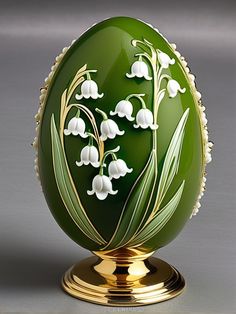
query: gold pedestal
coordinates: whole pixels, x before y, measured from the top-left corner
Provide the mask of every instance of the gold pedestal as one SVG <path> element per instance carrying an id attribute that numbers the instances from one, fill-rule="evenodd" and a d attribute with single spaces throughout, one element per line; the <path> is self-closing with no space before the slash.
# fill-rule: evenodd
<path id="1" fill-rule="evenodd" d="M 185 281 L 179 272 L 173 267 L 167 263 L 157 258 L 150 257 L 153 253 L 146 254 L 134 249 L 121 249 L 110 252 L 92 252 L 96 255 L 83 260 L 70 268 L 65 274 L 62 280 L 63 289 L 69 294 L 82 300 L 99 304 L 113 306 L 137 306 L 150 304 L 164 301 L 172 298 L 180 294 L 183 290 L 185 285 Z"/>

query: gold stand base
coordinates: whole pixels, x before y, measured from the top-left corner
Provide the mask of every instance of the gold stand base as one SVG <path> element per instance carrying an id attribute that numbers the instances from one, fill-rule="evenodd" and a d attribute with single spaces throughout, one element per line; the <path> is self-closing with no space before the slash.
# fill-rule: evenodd
<path id="1" fill-rule="evenodd" d="M 157 258 L 152 257 L 146 258 L 154 253 L 140 255 L 140 252 L 136 252 L 128 250 L 120 252 L 119 250 L 116 252 L 92 252 L 98 256 L 93 256 L 83 260 L 72 267 L 66 272 L 62 280 L 62 286 L 65 291 L 72 296 L 93 303 L 111 306 L 137 306 L 150 304 L 164 301 L 172 298 L 180 294 L 183 290 L 185 285 L 185 281 L 179 272 L 173 267 L 167 263 Z"/>

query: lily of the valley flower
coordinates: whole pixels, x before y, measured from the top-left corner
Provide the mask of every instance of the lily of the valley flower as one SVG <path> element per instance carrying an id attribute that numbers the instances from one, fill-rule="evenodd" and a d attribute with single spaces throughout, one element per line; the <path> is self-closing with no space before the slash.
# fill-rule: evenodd
<path id="1" fill-rule="evenodd" d="M 81 86 L 81 94 L 76 94 L 75 97 L 77 100 L 81 100 L 83 98 L 87 99 L 90 98 L 94 99 L 101 98 L 104 96 L 104 93 L 99 94 L 98 91 L 98 87 L 96 82 L 91 79 L 90 73 L 95 72 L 97 72 L 97 70 L 88 70 L 87 72 L 86 70 L 87 80 L 84 81 Z"/>
<path id="2" fill-rule="evenodd" d="M 114 191 L 113 190 L 111 181 L 108 176 L 101 174 L 99 174 L 95 176 L 92 182 L 92 189 L 90 192 L 88 189 L 87 194 L 90 195 L 96 194 L 96 197 L 100 200 L 105 200 L 108 195 L 109 194 L 113 195 L 117 194 L 118 190 Z"/>
<path id="3" fill-rule="evenodd" d="M 87 145 L 81 150 L 80 157 L 81 160 L 79 161 L 80 162 L 76 161 L 76 165 L 79 167 L 83 165 L 87 165 L 90 164 L 94 167 L 99 167 L 100 165 L 99 158 L 99 154 L 97 148 L 93 145 Z"/>
<path id="4" fill-rule="evenodd" d="M 158 60 L 163 69 L 166 69 L 170 66 L 168 65 L 173 65 L 175 63 L 175 59 L 171 59 L 167 54 L 161 51 L 158 51 Z"/>
<path id="5" fill-rule="evenodd" d="M 176 80 L 172 80 L 172 79 L 168 81 L 167 86 L 167 90 L 169 94 L 169 97 L 174 98 L 177 94 L 178 92 L 183 93 L 186 91 L 186 88 L 181 88 L 179 84 Z"/>
<path id="6" fill-rule="evenodd" d="M 113 119 L 108 119 L 106 113 L 101 110 L 97 108 L 95 110 L 103 116 L 103 120 L 101 123 L 100 127 L 101 135 L 100 137 L 102 141 L 104 141 L 108 138 L 112 139 L 116 137 L 116 135 L 122 135 L 126 132 L 124 131 L 119 130 L 118 126 L 115 121 L 111 120 Z"/>
<path id="7" fill-rule="evenodd" d="M 152 76 L 151 78 L 148 73 L 148 68 L 147 64 L 143 61 L 142 62 L 142 57 L 139 57 L 139 60 L 134 62 L 131 67 L 131 74 L 127 73 L 126 76 L 129 78 L 137 77 L 140 78 L 144 77 L 147 80 L 152 80 Z"/>
<path id="8" fill-rule="evenodd" d="M 124 131 L 119 130 L 118 126 L 115 121 L 114 121 L 110 119 L 105 119 L 107 120 L 102 121 L 100 128 L 101 132 L 101 137 L 100 137 L 102 141 L 104 141 L 108 138 L 112 139 L 116 137 L 116 135 L 122 135 L 126 132 L 123 130 Z"/>
<path id="9" fill-rule="evenodd" d="M 158 125 L 153 123 L 154 119 L 153 117 L 153 113 L 148 109 L 147 108 L 143 108 L 139 110 L 136 116 L 136 123 L 138 124 L 134 124 L 134 127 L 137 128 L 142 127 L 140 128 L 147 129 L 148 127 L 151 128 L 152 130 L 156 130 L 158 127 Z"/>
<path id="10" fill-rule="evenodd" d="M 131 116 L 133 111 L 133 107 L 131 102 L 127 100 L 122 100 L 118 102 L 115 108 L 115 111 L 110 111 L 110 115 L 114 115 L 118 114 L 119 117 L 126 117 L 129 121 L 133 121 L 135 118 Z"/>
<path id="11" fill-rule="evenodd" d="M 134 170 L 131 168 L 129 169 L 126 164 L 124 160 L 120 159 L 116 159 L 116 160 L 111 161 L 108 167 L 109 176 L 109 180 L 110 179 L 114 178 L 117 179 L 124 176 L 128 173 L 130 173 Z"/>
<path id="12" fill-rule="evenodd" d="M 67 136 L 71 134 L 75 136 L 79 135 L 84 138 L 85 138 L 88 136 L 85 132 L 85 123 L 83 119 L 79 117 L 80 113 L 79 109 L 76 115 L 76 116 L 71 119 L 68 124 L 68 128 L 66 129 L 64 129 L 64 134 Z"/>

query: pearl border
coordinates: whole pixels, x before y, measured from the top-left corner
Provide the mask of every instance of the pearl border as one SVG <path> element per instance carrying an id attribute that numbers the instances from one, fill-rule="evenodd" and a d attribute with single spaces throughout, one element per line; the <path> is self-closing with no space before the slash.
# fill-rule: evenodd
<path id="1" fill-rule="evenodd" d="M 40 182 L 39 172 L 38 159 L 38 141 L 40 125 L 42 118 L 45 106 L 47 95 L 48 89 L 52 79 L 58 67 L 64 56 L 68 50 L 74 43 L 77 40 L 73 40 L 69 46 L 63 48 L 61 53 L 56 57 L 53 65 L 49 74 L 45 79 L 44 87 L 40 88 L 39 106 L 38 111 L 34 117 L 36 122 L 36 127 L 35 132 L 36 130 L 36 135 L 32 144 L 36 152 L 36 154 L 34 162 L 34 167 L 36 174 L 36 175 Z"/>

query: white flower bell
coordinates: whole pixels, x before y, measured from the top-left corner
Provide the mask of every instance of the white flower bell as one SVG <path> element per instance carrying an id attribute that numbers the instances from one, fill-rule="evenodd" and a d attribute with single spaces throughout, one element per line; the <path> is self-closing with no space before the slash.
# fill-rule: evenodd
<path id="1" fill-rule="evenodd" d="M 118 114 L 119 117 L 126 117 L 129 121 L 133 121 L 135 118 L 131 116 L 133 111 L 133 107 L 131 102 L 127 100 L 122 100 L 118 102 L 116 106 L 115 111 L 110 111 L 110 115 L 114 115 Z"/>
<path id="2" fill-rule="evenodd" d="M 96 197 L 100 200 L 105 200 L 108 195 L 109 194 L 113 195 L 117 194 L 118 190 L 114 191 L 113 190 L 111 181 L 108 176 L 99 174 L 95 176 L 92 182 L 92 189 L 90 192 L 88 189 L 87 194 L 90 195 L 96 194 Z"/>
<path id="3" fill-rule="evenodd" d="M 84 81 L 81 86 L 81 94 L 76 94 L 75 97 L 77 100 L 81 100 L 83 98 L 87 99 L 90 98 L 94 99 L 101 98 L 104 96 L 104 93 L 99 94 L 98 91 L 98 87 L 96 82 L 90 79 L 88 79 Z"/>
<path id="4" fill-rule="evenodd" d="M 116 135 L 122 135 L 126 132 L 124 131 L 120 131 L 116 122 L 110 119 L 109 119 L 102 121 L 100 128 L 101 132 L 101 137 L 100 137 L 102 141 L 104 141 L 108 138 L 112 139 L 116 137 Z"/>
<path id="5" fill-rule="evenodd" d="M 140 127 L 144 129 L 151 128 L 152 130 L 156 130 L 158 127 L 158 125 L 153 123 L 154 119 L 153 117 L 153 113 L 148 109 L 147 108 L 143 108 L 139 110 L 136 116 L 136 123 L 138 124 L 134 124 L 135 129 L 136 128 Z"/>
<path id="6" fill-rule="evenodd" d="M 183 93 L 186 91 L 186 88 L 181 88 L 179 84 L 176 80 L 172 80 L 172 79 L 168 81 L 167 86 L 167 90 L 169 94 L 169 97 L 174 98 L 177 94 L 178 92 Z"/>
<path id="7" fill-rule="evenodd" d="M 96 147 L 92 145 L 87 145 L 81 150 L 80 157 L 81 160 L 79 161 L 80 162 L 76 161 L 76 165 L 79 167 L 83 165 L 87 165 L 91 164 L 94 167 L 99 167 L 100 165 L 99 159 L 99 155 L 98 151 Z"/>
<path id="8" fill-rule="evenodd" d="M 67 136 L 71 134 L 75 136 L 79 135 L 84 138 L 86 138 L 88 136 L 85 132 L 85 123 L 83 119 L 79 117 L 79 109 L 77 115 L 70 120 L 68 124 L 68 128 L 66 129 L 64 129 L 64 134 Z"/>
<path id="9" fill-rule="evenodd" d="M 101 123 L 100 128 L 101 134 L 100 138 L 103 142 L 104 141 L 108 138 L 112 139 L 116 137 L 116 135 L 122 135 L 126 132 L 124 131 L 119 130 L 118 126 L 115 121 L 111 120 L 113 119 L 108 119 L 106 113 L 101 110 L 97 108 L 95 110 L 103 116 L 103 120 Z"/>
<path id="10" fill-rule="evenodd" d="M 109 177 L 110 179 L 114 178 L 117 179 L 124 176 L 128 173 L 130 173 L 134 170 L 131 168 L 129 169 L 126 164 L 124 160 L 120 159 L 115 160 L 111 161 L 108 167 Z"/>
<path id="11" fill-rule="evenodd" d="M 148 67 L 146 63 L 140 59 L 140 60 L 134 62 L 131 67 L 131 74 L 127 73 L 126 76 L 129 78 L 137 77 L 140 78 L 144 77 L 147 80 L 152 80 L 152 77 L 149 76 L 148 71 Z"/>
<path id="12" fill-rule="evenodd" d="M 158 60 L 163 69 L 166 69 L 170 66 L 168 65 L 173 65 L 175 63 L 175 59 L 171 59 L 167 54 L 161 51 L 159 51 L 158 54 Z"/>

